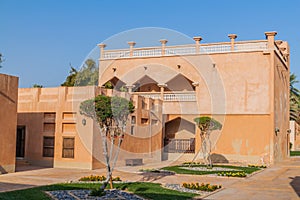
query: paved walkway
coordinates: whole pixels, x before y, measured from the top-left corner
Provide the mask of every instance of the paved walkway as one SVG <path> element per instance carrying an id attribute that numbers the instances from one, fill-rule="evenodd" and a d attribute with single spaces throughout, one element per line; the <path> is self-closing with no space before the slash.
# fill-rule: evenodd
<path id="1" fill-rule="evenodd" d="M 144 175 L 138 172 L 139 169 L 144 168 L 152 168 L 156 165 L 151 165 L 140 167 L 120 167 L 118 171 L 114 172 L 114 176 L 120 176 L 123 181 L 146 181 L 160 183 L 174 183 L 181 184 L 184 182 L 201 182 L 215 184 L 221 184 L 224 189 L 204 199 L 207 200 L 217 199 L 244 200 L 259 199 L 266 200 L 270 199 L 289 200 L 300 199 L 300 157 L 280 163 L 257 174 L 245 179 L 210 176 L 182 175 L 169 175 L 165 176 L 157 175 Z M 22 189 L 32 187 L 69 181 L 77 181 L 80 177 L 93 174 L 96 175 L 105 175 L 105 169 L 93 170 L 84 170 L 48 168 L 37 169 L 30 166 L 24 168 L 23 171 L 15 173 L 0 175 L 0 192 Z M 168 163 L 159 163 L 160 167 Z"/>
<path id="2" fill-rule="evenodd" d="M 300 199 L 300 157 L 291 160 L 276 164 L 276 165 L 270 168 L 265 169 L 264 171 L 246 179 L 238 181 L 221 191 L 204 199 L 209 200 L 225 199 L 236 200 L 293 200 Z"/>

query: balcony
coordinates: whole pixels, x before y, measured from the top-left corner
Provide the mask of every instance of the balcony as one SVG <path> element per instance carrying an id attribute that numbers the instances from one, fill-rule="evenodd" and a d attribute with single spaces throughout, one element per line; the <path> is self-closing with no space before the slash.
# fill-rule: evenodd
<path id="1" fill-rule="evenodd" d="M 164 139 L 164 141 L 165 146 L 164 148 L 164 152 L 171 153 L 195 153 L 195 140 L 194 138 L 186 139 L 167 139 L 168 138 Z"/>
<path id="2" fill-rule="evenodd" d="M 197 100 L 196 97 L 196 93 L 194 92 L 183 92 L 177 91 L 175 92 L 164 92 L 163 95 L 163 101 L 170 102 L 176 101 L 183 102 L 194 102 Z M 159 92 L 137 92 L 133 93 L 142 96 L 146 98 L 159 99 L 161 99 L 161 93 Z"/>
<path id="3" fill-rule="evenodd" d="M 134 48 L 130 49 L 110 50 L 102 50 L 101 60 L 106 60 L 122 58 L 129 58 L 150 57 L 173 56 L 177 55 L 181 56 L 188 55 L 207 54 L 222 53 L 238 52 L 249 51 L 262 51 L 268 49 L 268 44 L 267 40 L 257 40 L 253 41 L 249 41 L 235 42 L 234 47 L 230 42 L 203 44 L 196 45 L 196 44 L 185 45 L 171 46 L 166 46 L 163 48 L 159 46 L 157 47 Z"/>

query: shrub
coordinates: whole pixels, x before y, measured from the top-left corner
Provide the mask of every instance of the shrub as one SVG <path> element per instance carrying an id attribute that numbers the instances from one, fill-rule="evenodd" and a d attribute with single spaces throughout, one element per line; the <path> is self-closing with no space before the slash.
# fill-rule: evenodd
<path id="1" fill-rule="evenodd" d="M 216 175 L 220 176 L 235 177 L 245 177 L 248 175 L 244 172 L 221 172 Z"/>
<path id="2" fill-rule="evenodd" d="M 96 188 L 92 189 L 92 190 L 90 194 L 90 196 L 104 196 L 105 195 L 105 191 L 103 189 L 99 188 Z"/>
<path id="3" fill-rule="evenodd" d="M 221 188 L 223 186 L 219 185 L 212 185 L 208 183 L 207 184 L 201 183 L 202 184 L 198 183 L 184 183 L 183 182 L 182 187 L 190 189 L 204 191 L 211 192 Z"/>
<path id="4" fill-rule="evenodd" d="M 257 168 L 267 168 L 267 166 L 265 165 L 250 165 L 249 163 L 248 167 Z"/>
<path id="5" fill-rule="evenodd" d="M 79 181 L 105 181 L 106 179 L 106 177 L 105 176 L 93 175 L 89 175 L 91 176 L 86 176 L 79 179 Z M 116 177 L 111 180 L 115 181 L 121 181 L 121 178 L 120 177 Z"/>

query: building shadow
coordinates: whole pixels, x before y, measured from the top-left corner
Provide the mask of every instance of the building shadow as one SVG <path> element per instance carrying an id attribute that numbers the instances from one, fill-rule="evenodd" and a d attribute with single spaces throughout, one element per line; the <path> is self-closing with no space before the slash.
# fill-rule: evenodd
<path id="1" fill-rule="evenodd" d="M 152 182 L 163 178 L 167 176 L 171 176 L 175 174 L 174 172 L 166 172 L 158 171 L 155 171 L 151 172 L 144 172 L 140 175 L 142 175 L 142 179 L 141 177 L 140 181 L 145 182 Z"/>
<path id="2" fill-rule="evenodd" d="M 0 164 L 0 174 L 6 174 L 7 172 Z"/>
<path id="3" fill-rule="evenodd" d="M 36 187 L 35 185 L 23 184 L 12 183 L 4 182 L 0 182 L 0 199 L 2 199 L 1 194 L 5 196 L 3 193 L 4 192 L 6 192 L 18 190 L 26 189 L 34 187 Z"/>
<path id="4" fill-rule="evenodd" d="M 51 167 L 40 166 L 32 165 L 16 165 L 16 169 L 15 172 L 31 171 L 36 170 L 44 169 L 49 168 L 53 168 Z"/>
<path id="5" fill-rule="evenodd" d="M 300 176 L 295 176 L 297 177 L 288 177 L 293 180 L 290 182 L 291 187 L 294 189 L 294 190 L 298 196 L 299 198 L 300 196 Z"/>

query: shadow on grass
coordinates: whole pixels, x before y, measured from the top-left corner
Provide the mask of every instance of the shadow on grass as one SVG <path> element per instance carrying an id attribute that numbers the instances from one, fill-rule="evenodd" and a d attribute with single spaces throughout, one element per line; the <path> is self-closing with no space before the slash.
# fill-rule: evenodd
<path id="1" fill-rule="evenodd" d="M 140 175 L 142 175 L 142 178 L 139 180 L 142 182 L 152 182 L 163 178 L 167 176 L 171 176 L 175 174 L 176 173 L 168 172 L 170 173 L 158 172 L 144 172 Z"/>
<path id="2" fill-rule="evenodd" d="M 296 193 L 297 193 L 298 197 L 300 197 L 300 176 L 295 176 L 297 177 L 288 177 L 293 180 L 290 182 L 290 184 Z"/>

